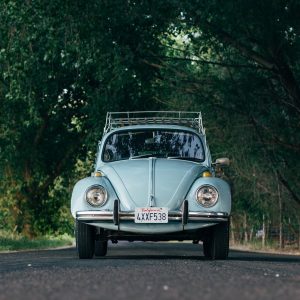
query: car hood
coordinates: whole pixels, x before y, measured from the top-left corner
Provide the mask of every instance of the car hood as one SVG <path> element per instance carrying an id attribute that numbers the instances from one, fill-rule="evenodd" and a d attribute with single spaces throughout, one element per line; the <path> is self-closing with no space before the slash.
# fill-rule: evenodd
<path id="1" fill-rule="evenodd" d="M 146 158 L 148 159 L 136 159 L 113 162 L 105 165 L 100 169 L 110 181 L 114 188 L 121 202 L 122 209 L 129 210 L 134 210 L 135 207 L 145 207 L 150 206 L 167 207 L 171 210 L 179 209 L 189 190 L 194 181 L 201 176 L 202 172 L 208 168 L 197 163 L 193 162 L 175 159 Z"/>

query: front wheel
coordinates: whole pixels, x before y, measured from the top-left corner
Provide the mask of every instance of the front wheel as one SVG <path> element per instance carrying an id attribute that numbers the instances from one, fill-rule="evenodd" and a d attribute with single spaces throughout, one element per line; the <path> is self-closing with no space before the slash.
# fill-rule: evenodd
<path id="1" fill-rule="evenodd" d="M 203 241 L 203 246 L 204 256 L 207 258 L 212 260 L 217 259 L 227 259 L 229 250 L 229 222 L 225 222 L 214 226 L 210 228 L 208 233 L 207 235 Z"/>
<path id="2" fill-rule="evenodd" d="M 82 259 L 89 259 L 93 257 L 95 249 L 95 231 L 94 227 L 76 220 L 76 246 L 79 258 Z"/>
<path id="3" fill-rule="evenodd" d="M 100 256 L 105 256 L 107 254 L 108 242 L 106 241 L 100 241 L 96 240 L 95 243 L 95 256 L 102 257 Z"/>

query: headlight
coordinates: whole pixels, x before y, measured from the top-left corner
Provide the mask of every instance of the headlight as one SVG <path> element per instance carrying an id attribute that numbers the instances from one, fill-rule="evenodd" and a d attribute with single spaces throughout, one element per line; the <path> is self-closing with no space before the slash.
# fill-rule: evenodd
<path id="1" fill-rule="evenodd" d="M 93 186 L 89 188 L 86 192 L 86 200 L 90 205 L 95 206 L 103 206 L 105 203 L 107 199 L 107 192 L 105 188 L 103 186 L 97 185 L 98 186 Z"/>
<path id="2" fill-rule="evenodd" d="M 196 192 L 196 199 L 199 204 L 205 207 L 211 207 L 215 205 L 218 200 L 218 193 L 216 189 L 212 186 L 208 185 L 204 185 L 199 188 L 198 189 Z"/>

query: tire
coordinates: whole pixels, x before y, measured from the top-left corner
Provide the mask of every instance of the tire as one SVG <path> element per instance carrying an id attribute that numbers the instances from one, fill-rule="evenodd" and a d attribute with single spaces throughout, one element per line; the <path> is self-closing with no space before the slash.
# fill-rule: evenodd
<path id="1" fill-rule="evenodd" d="M 107 253 L 107 248 L 108 242 L 106 241 L 97 241 L 96 239 L 95 244 L 95 256 L 102 257 L 100 256 L 105 256 Z"/>
<path id="2" fill-rule="evenodd" d="M 203 241 L 203 249 L 204 255 L 207 259 L 216 260 L 218 259 L 223 260 L 227 259 L 229 251 L 229 222 L 225 222 L 214 226 L 211 228 L 207 236 Z"/>
<path id="3" fill-rule="evenodd" d="M 90 259 L 93 257 L 95 250 L 95 231 L 94 227 L 78 221 L 76 219 L 76 246 L 79 258 L 82 259 Z"/>

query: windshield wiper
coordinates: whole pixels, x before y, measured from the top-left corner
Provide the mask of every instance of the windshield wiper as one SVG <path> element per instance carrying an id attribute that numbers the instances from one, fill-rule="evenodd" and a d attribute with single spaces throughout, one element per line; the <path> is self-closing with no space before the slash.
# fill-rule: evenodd
<path id="1" fill-rule="evenodd" d="M 148 154 L 144 154 L 130 157 L 130 159 L 133 159 L 146 158 L 155 156 L 155 154 L 149 153 Z"/>
<path id="2" fill-rule="evenodd" d="M 191 157 L 174 156 L 173 156 L 166 157 L 169 159 L 176 159 L 185 160 L 197 162 L 200 162 L 200 159 Z"/>

